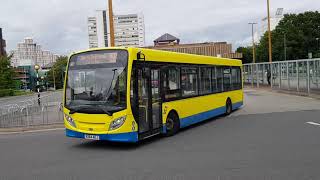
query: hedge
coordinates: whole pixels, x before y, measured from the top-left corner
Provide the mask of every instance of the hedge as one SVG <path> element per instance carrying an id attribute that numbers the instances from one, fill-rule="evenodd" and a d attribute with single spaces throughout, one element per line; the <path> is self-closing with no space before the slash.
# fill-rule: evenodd
<path id="1" fill-rule="evenodd" d="M 14 94 L 14 90 L 12 89 L 0 89 L 0 97 L 11 96 L 15 95 Z"/>

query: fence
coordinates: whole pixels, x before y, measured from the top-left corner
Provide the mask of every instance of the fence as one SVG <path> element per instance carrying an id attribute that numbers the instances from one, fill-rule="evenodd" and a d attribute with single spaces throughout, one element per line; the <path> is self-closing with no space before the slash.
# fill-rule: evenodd
<path id="1" fill-rule="evenodd" d="M 63 123 L 63 114 L 61 110 L 61 106 L 62 92 L 54 92 L 40 97 L 40 104 L 38 98 L 34 96 L 27 100 L 8 105 L 2 105 L 0 108 L 0 128 L 26 127 L 44 125 L 60 124 Z"/>
<path id="2" fill-rule="evenodd" d="M 281 62 L 265 63 L 245 64 L 243 72 L 244 76 L 244 84 L 251 84 L 251 86 L 256 87 L 270 85 L 272 89 L 277 89 L 293 91 L 309 94 L 313 93 L 320 94 L 320 59 L 308 59 L 306 60 L 282 61 Z M 268 79 L 271 83 L 269 85 Z"/>

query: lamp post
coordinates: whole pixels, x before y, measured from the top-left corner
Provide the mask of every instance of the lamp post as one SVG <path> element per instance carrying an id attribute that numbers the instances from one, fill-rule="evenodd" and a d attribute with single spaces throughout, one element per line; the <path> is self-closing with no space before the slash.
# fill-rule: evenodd
<path id="1" fill-rule="evenodd" d="M 267 0 L 267 5 L 268 21 L 268 32 L 269 48 L 269 62 L 272 63 L 272 46 L 271 33 L 271 29 L 270 14 L 270 4 L 269 0 Z"/>
<path id="2" fill-rule="evenodd" d="M 40 66 L 36 64 L 34 67 L 34 68 L 36 71 L 37 84 L 36 88 L 37 86 L 38 100 L 38 104 L 40 107 L 40 102 L 41 104 L 40 99 L 40 89 L 39 76 L 39 72 Z"/>
<path id="3" fill-rule="evenodd" d="M 252 38 L 253 52 L 253 63 L 257 62 L 256 61 L 255 47 L 254 32 L 254 25 L 258 24 L 256 23 L 252 22 L 254 23 L 247 23 L 252 26 Z"/>
<path id="4" fill-rule="evenodd" d="M 320 50 L 319 47 L 319 38 L 316 38 L 317 44 L 317 51 L 319 51 Z"/>
<path id="5" fill-rule="evenodd" d="M 286 36 L 286 32 L 284 32 L 284 54 L 285 62 L 287 59 L 287 49 Z"/>
<path id="6" fill-rule="evenodd" d="M 45 80 L 44 76 L 41 76 L 41 85 L 43 89 L 44 83 L 44 78 Z"/>

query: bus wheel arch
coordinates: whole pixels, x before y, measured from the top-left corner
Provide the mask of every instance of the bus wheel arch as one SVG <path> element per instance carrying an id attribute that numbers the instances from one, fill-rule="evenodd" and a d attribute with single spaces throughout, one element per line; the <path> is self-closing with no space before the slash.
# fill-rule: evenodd
<path id="1" fill-rule="evenodd" d="M 178 132 L 180 128 L 180 121 L 179 116 L 177 112 L 178 111 L 172 110 L 168 113 L 167 119 L 166 117 L 166 122 L 165 129 L 166 127 L 166 132 L 165 136 L 172 136 Z"/>
<path id="2" fill-rule="evenodd" d="M 230 115 L 232 112 L 232 102 L 230 97 L 228 97 L 226 101 L 226 110 L 225 115 Z"/>

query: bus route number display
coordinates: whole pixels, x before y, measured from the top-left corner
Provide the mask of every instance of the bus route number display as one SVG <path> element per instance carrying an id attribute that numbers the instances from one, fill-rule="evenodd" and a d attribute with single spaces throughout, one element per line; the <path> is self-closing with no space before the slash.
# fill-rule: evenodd
<path id="1" fill-rule="evenodd" d="M 79 65 L 99 64 L 112 63 L 116 63 L 117 61 L 117 54 L 119 53 L 113 53 L 107 52 L 109 53 L 105 53 L 89 54 L 84 54 L 79 56 L 76 64 Z"/>

